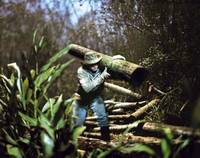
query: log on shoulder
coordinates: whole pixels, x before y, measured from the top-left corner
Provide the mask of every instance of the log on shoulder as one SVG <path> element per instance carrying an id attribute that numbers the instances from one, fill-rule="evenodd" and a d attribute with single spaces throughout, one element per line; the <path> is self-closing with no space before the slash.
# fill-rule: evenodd
<path id="1" fill-rule="evenodd" d="M 84 54 L 89 51 L 92 51 L 102 56 L 102 59 L 100 63 L 103 66 L 109 67 L 108 68 L 114 78 L 114 75 L 116 78 L 123 79 L 127 81 L 131 82 L 132 85 L 139 86 L 146 78 L 148 73 L 147 69 L 139 65 L 123 60 L 113 60 L 113 58 L 112 57 L 96 51 L 83 47 L 79 45 L 73 44 L 71 44 L 68 46 L 69 50 L 69 54 L 70 54 L 82 60 L 84 59 Z"/>

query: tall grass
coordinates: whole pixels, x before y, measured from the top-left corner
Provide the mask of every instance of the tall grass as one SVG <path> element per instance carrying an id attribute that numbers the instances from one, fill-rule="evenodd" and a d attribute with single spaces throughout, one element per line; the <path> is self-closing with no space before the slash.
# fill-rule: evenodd
<path id="1" fill-rule="evenodd" d="M 0 128 L 0 153 L 1 157 L 19 157 L 17 158 L 26 157 L 33 158 L 42 157 L 64 157 L 68 156 L 72 157 L 76 157 L 77 139 L 78 135 L 85 129 L 81 128 L 73 129 L 72 113 L 71 115 L 73 98 L 67 99 L 63 98 L 62 94 L 59 96 L 51 97 L 53 98 L 48 97 L 48 92 L 56 78 L 60 76 L 62 72 L 66 67 L 74 61 L 72 60 L 62 64 L 54 64 L 59 58 L 68 53 L 68 47 L 55 54 L 46 64 L 39 68 L 37 63 L 35 63 L 35 68 L 28 71 L 28 75 L 24 76 L 21 72 L 19 66 L 15 63 L 8 64 L 8 68 L 13 70 L 9 76 L 4 75 L 2 71 L 0 75 Z M 44 37 L 41 37 L 39 41 L 36 41 L 37 31 L 35 31 L 33 39 L 34 51 L 38 56 L 38 51 L 44 46 Z"/>

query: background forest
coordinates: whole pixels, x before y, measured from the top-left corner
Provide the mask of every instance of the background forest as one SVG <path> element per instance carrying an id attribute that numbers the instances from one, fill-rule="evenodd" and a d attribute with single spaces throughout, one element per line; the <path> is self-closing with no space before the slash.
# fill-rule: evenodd
<path id="1" fill-rule="evenodd" d="M 200 50 L 199 46 L 200 40 L 200 4 L 198 1 L 176 0 L 95 0 L 20 0 L 1 0 L 0 3 L 0 60 L 1 72 L 8 74 L 7 67 L 8 63 L 16 62 L 24 75 L 27 71 L 36 67 L 39 69 L 44 65 L 51 56 L 71 43 L 75 43 L 94 50 L 110 55 L 122 54 L 128 61 L 147 67 L 150 71 L 148 81 L 152 83 L 157 87 L 165 92 L 170 92 L 160 108 L 149 115 L 148 119 L 178 125 L 183 125 L 199 127 L 200 123 L 200 118 L 198 114 L 200 111 Z M 49 95 L 52 96 L 63 94 L 64 98 L 68 98 L 72 96 L 75 91 L 77 86 L 76 77 L 76 71 L 81 62 L 77 60 L 70 64 L 52 86 L 52 90 L 49 91 Z M 39 37 L 44 37 L 42 46 L 36 48 L 33 41 L 33 36 L 35 29 Z M 58 63 L 64 63 L 73 57 L 65 55 Z M 137 88 L 131 87 L 127 84 L 121 83 L 123 86 L 137 90 Z M 127 97 L 121 97 L 122 100 L 127 100 Z"/>

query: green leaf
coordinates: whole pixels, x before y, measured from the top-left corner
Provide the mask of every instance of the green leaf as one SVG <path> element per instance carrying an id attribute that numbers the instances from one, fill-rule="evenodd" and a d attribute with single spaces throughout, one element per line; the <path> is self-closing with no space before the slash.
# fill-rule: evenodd
<path id="1" fill-rule="evenodd" d="M 49 70 L 49 68 L 53 63 L 59 59 L 64 55 L 67 54 L 70 48 L 68 47 L 65 48 L 61 50 L 52 57 L 50 58 L 46 65 L 45 65 L 41 68 L 41 72 L 46 71 L 48 68 Z"/>
<path id="2" fill-rule="evenodd" d="M 54 66 L 52 67 L 47 70 L 43 72 L 39 75 L 37 77 L 34 82 L 36 87 L 37 87 L 40 88 L 38 87 L 42 88 L 41 85 L 43 82 L 48 81 L 49 78 L 53 72 L 55 67 Z"/>
<path id="3" fill-rule="evenodd" d="M 36 44 L 36 38 L 38 30 L 36 29 L 33 34 L 33 44 Z"/>
<path id="4" fill-rule="evenodd" d="M 61 117 L 59 113 L 58 113 L 61 108 L 63 99 L 62 100 L 62 95 L 60 95 L 55 104 L 51 106 L 51 121 L 53 125 L 56 125 L 56 123 L 59 119 Z"/>
<path id="5" fill-rule="evenodd" d="M 30 126 L 37 126 L 37 119 L 31 117 L 27 115 L 22 113 L 23 112 L 19 112 L 19 114 L 24 121 L 28 122 Z"/>
<path id="6" fill-rule="evenodd" d="M 45 104 L 42 109 L 42 112 L 45 112 L 51 108 L 52 108 L 56 100 L 54 98 L 50 98 Z"/>
<path id="7" fill-rule="evenodd" d="M 45 131 L 51 138 L 52 139 L 54 140 L 55 139 L 55 135 L 53 134 L 55 134 L 54 127 L 53 129 L 51 122 L 50 124 L 49 120 L 44 116 L 45 115 L 40 112 L 39 122 L 42 129 L 46 130 Z"/>
<path id="8" fill-rule="evenodd" d="M 142 152 L 146 153 L 150 155 L 155 155 L 155 151 L 153 149 L 146 145 L 140 144 L 135 144 L 131 146 L 127 146 L 125 147 L 123 146 L 118 149 L 120 151 L 123 153 L 127 153 L 138 152 Z"/>
<path id="9" fill-rule="evenodd" d="M 22 85 L 23 83 L 22 82 L 21 73 L 19 68 L 17 64 L 16 63 L 15 63 L 8 64 L 8 67 L 10 67 L 14 68 L 17 72 L 17 77 L 18 75 L 17 82 L 17 87 L 20 95 L 20 99 L 22 103 L 24 110 L 26 110 L 26 103 L 25 96 Z"/>
<path id="10" fill-rule="evenodd" d="M 72 140 L 75 146 L 77 143 L 78 137 L 81 135 L 86 128 L 85 126 L 81 127 L 78 127 L 74 129 L 72 137 Z"/>
<path id="11" fill-rule="evenodd" d="M 54 72 L 51 76 L 51 79 L 47 85 L 46 85 L 44 89 L 44 93 L 46 93 L 48 89 L 52 84 L 62 73 L 65 68 L 73 62 L 76 60 L 72 59 L 71 60 L 63 64 L 56 68 Z"/>
<path id="12" fill-rule="evenodd" d="M 167 138 L 167 139 L 172 140 L 173 139 L 173 135 L 170 129 L 169 128 L 165 128 L 163 129 L 165 134 Z"/>
<path id="13" fill-rule="evenodd" d="M 12 156 L 14 156 L 16 158 L 22 158 L 23 157 L 21 153 L 19 148 L 17 147 L 15 147 L 11 145 L 6 145 L 7 150 L 9 155 Z"/>
<path id="14" fill-rule="evenodd" d="M 43 146 L 44 152 L 45 157 L 51 157 L 53 155 L 54 143 L 53 139 L 47 134 L 43 131 L 41 134 L 41 141 Z"/>
<path id="15" fill-rule="evenodd" d="M 164 158 L 169 158 L 170 154 L 171 154 L 171 150 L 169 145 L 166 139 L 162 139 L 161 143 L 161 147 L 163 155 Z"/>
<path id="16" fill-rule="evenodd" d="M 42 47 L 44 43 L 44 36 L 42 36 L 39 43 L 39 48 L 43 48 Z"/>

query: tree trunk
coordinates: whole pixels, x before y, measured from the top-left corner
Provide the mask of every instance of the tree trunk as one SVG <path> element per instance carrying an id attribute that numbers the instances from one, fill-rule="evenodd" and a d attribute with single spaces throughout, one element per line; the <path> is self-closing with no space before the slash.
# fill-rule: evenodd
<path id="1" fill-rule="evenodd" d="M 157 132 L 161 132 L 161 133 L 163 132 L 165 128 L 169 128 L 173 134 L 178 135 L 183 135 L 196 137 L 200 138 L 200 129 L 194 129 L 189 127 L 179 126 L 169 125 L 165 124 L 157 123 L 146 122 L 143 126 L 142 129 L 148 131 Z"/>
<path id="2" fill-rule="evenodd" d="M 195 129 L 187 127 L 182 126 L 178 126 L 170 125 L 159 123 L 145 122 L 142 126 L 141 124 L 143 123 L 136 123 L 138 122 L 130 124 L 124 125 L 118 125 L 110 126 L 109 128 L 111 132 L 121 132 L 127 129 L 127 128 L 134 129 L 141 128 L 142 130 L 154 132 L 163 133 L 164 131 L 164 129 L 169 128 L 174 135 L 183 135 L 196 137 L 200 138 L 200 129 Z M 97 127 L 92 130 L 95 132 L 97 132 L 101 130 L 99 129 L 101 128 Z M 141 127 L 138 126 L 140 125 Z"/>
<path id="3" fill-rule="evenodd" d="M 147 69 L 146 69 L 143 67 L 127 61 L 121 60 L 113 60 L 111 56 L 106 55 L 95 51 L 75 44 L 71 44 L 68 46 L 69 50 L 69 54 L 70 54 L 82 60 L 84 59 L 85 52 L 92 51 L 102 56 L 102 61 L 101 59 L 100 65 L 108 67 L 109 70 L 112 75 L 112 77 L 115 77 L 119 79 L 123 79 L 127 81 L 131 82 L 132 85 L 139 86 L 145 79 L 147 75 Z"/>
<path id="4" fill-rule="evenodd" d="M 130 90 L 123 87 L 121 87 L 117 85 L 106 82 L 105 81 L 104 86 L 109 89 L 110 89 L 119 93 L 123 93 L 122 94 L 131 96 L 135 98 L 140 99 L 142 96 L 140 94 L 133 92 Z"/>

